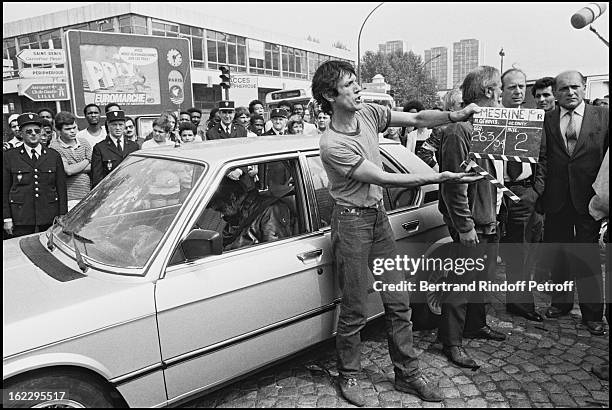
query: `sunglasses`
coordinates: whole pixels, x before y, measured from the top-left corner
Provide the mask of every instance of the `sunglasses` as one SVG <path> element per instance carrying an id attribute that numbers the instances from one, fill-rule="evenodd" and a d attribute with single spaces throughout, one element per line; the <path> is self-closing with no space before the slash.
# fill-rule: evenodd
<path id="1" fill-rule="evenodd" d="M 23 131 L 25 132 L 23 133 L 30 135 L 37 135 L 41 133 L 43 131 L 40 129 L 28 129 Z"/>

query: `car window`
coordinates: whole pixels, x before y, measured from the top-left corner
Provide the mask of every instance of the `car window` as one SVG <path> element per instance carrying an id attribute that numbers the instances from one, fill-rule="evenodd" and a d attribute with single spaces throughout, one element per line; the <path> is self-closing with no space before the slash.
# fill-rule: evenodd
<path id="1" fill-rule="evenodd" d="M 303 203 L 303 185 L 298 174 L 298 159 L 294 158 L 258 163 L 230 169 L 217 186 L 214 194 L 192 228 L 215 231 L 223 236 L 223 253 L 270 242 L 289 238 L 306 233 L 305 210 Z M 171 264 L 176 264 L 184 261 L 180 254 L 179 248 L 172 259 Z"/>
<path id="2" fill-rule="evenodd" d="M 307 160 L 313 184 L 315 194 L 316 204 L 318 212 L 319 229 L 330 225 L 331 221 L 331 216 L 334 203 L 333 199 L 329 193 L 328 188 L 328 179 L 326 171 L 323 167 L 321 159 L 319 155 L 307 157 Z"/>
<path id="3" fill-rule="evenodd" d="M 312 178 L 318 214 L 319 228 L 329 226 L 331 222 L 331 216 L 334 202 L 328 190 L 328 180 L 327 175 L 323 167 L 321 159 L 319 155 L 315 155 L 307 157 L 310 173 Z M 417 205 L 416 204 L 418 188 L 383 188 L 383 199 L 386 211 Z M 386 172 L 394 173 L 403 172 L 395 165 L 383 154 L 383 167 Z"/>
<path id="4" fill-rule="evenodd" d="M 417 203 L 419 188 L 389 187 L 385 187 L 383 190 L 383 197 L 386 211 L 389 211 L 417 205 Z M 383 160 L 383 167 L 386 172 L 393 173 L 405 173 L 405 171 L 400 170 L 396 165 L 392 163 L 386 155 L 381 153 Z"/>
<path id="5" fill-rule="evenodd" d="M 170 226 L 204 170 L 204 166 L 180 161 L 132 156 L 122 162 L 119 168 L 108 176 L 63 218 L 61 226 L 55 226 L 53 233 L 70 248 L 77 246 L 82 255 L 99 263 L 119 268 L 142 268 L 146 263 Z"/>

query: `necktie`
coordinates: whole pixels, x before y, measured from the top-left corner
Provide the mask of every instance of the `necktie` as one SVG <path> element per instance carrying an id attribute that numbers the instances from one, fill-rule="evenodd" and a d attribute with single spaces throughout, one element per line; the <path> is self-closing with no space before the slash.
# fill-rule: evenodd
<path id="1" fill-rule="evenodd" d="M 507 173 L 511 181 L 516 181 L 516 180 L 522 172 L 522 163 L 520 162 L 507 162 Z"/>
<path id="2" fill-rule="evenodd" d="M 37 159 L 37 154 L 35 149 L 31 149 L 32 159 L 34 162 L 37 161 L 38 157 Z"/>
<path id="3" fill-rule="evenodd" d="M 122 153 L 122 149 L 121 144 L 119 139 L 118 138 L 116 144 L 118 149 L 120 153 Z"/>
<path id="4" fill-rule="evenodd" d="M 567 125 L 565 136 L 566 137 L 567 149 L 570 156 L 573 154 L 577 141 L 576 129 L 573 120 L 573 111 L 566 113 L 570 117 L 569 121 Z"/>

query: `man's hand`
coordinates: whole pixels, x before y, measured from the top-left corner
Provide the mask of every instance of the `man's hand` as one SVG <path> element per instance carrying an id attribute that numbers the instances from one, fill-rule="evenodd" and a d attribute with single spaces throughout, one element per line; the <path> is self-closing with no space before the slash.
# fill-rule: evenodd
<path id="1" fill-rule="evenodd" d="M 472 228 L 473 229 L 465 233 L 459 233 L 460 240 L 461 244 L 467 247 L 475 247 L 479 242 L 478 237 L 476 231 Z"/>
<path id="2" fill-rule="evenodd" d="M 481 107 L 473 103 L 471 103 L 466 107 L 461 110 L 454 112 L 452 112 L 449 114 L 452 121 L 455 122 L 468 121 L 474 113 L 478 113 L 481 111 Z"/>
<path id="3" fill-rule="evenodd" d="M 237 168 L 227 174 L 227 177 L 231 179 L 231 180 L 238 181 L 242 174 L 243 173 L 241 169 Z"/>
<path id="4" fill-rule="evenodd" d="M 474 172 L 465 172 L 457 173 L 449 171 L 444 171 L 439 174 L 440 183 L 446 182 L 457 183 L 470 183 L 478 181 L 484 178 L 484 177 Z"/>
<path id="5" fill-rule="evenodd" d="M 14 226 L 12 221 L 6 221 L 8 222 L 4 222 L 4 226 L 3 227 L 6 232 L 10 235 L 13 235 L 13 228 Z"/>

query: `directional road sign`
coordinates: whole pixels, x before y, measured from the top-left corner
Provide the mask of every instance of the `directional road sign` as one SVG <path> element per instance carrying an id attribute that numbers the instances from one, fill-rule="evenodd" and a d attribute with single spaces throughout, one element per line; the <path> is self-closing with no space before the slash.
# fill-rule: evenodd
<path id="1" fill-rule="evenodd" d="M 30 78 L 53 77 L 65 77 L 67 76 L 65 68 L 26 68 L 19 71 L 19 76 L 22 78 Z"/>
<path id="2" fill-rule="evenodd" d="M 16 57 L 24 63 L 29 64 L 65 64 L 65 53 L 63 49 L 24 49 L 19 52 Z"/>
<path id="3" fill-rule="evenodd" d="M 24 88 L 21 94 L 26 96 L 34 101 L 46 101 L 69 100 L 67 85 L 66 83 L 31 83 Z"/>

